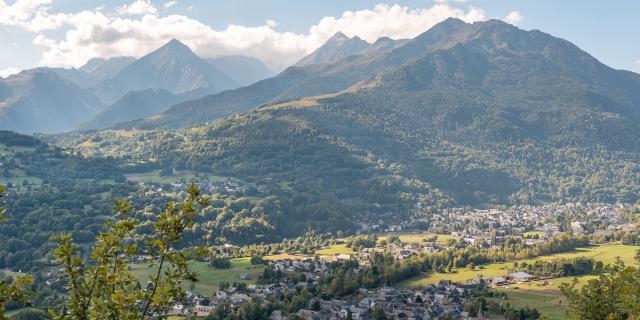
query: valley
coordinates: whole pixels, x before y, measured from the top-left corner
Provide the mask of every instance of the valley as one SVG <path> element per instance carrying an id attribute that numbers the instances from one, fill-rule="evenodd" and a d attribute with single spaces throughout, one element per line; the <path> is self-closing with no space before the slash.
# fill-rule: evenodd
<path id="1" fill-rule="evenodd" d="M 178 319 L 289 320 L 466 319 L 632 319 L 639 317 L 640 191 L 640 74 L 608 66 L 571 42 L 536 29 L 521 28 L 503 19 L 463 20 L 449 15 L 407 38 L 380 36 L 375 39 L 347 30 L 314 35 L 325 40 L 312 49 L 301 45 L 286 50 L 305 53 L 287 67 L 257 59 L 266 53 L 246 50 L 248 56 L 236 54 L 240 48 L 215 50 L 191 35 L 183 42 L 163 32 L 162 45 L 136 48 L 136 55 L 98 55 L 76 68 L 36 67 L 0 79 L 0 319 Z M 200 32 L 223 43 L 218 33 L 202 28 Z M 273 32 L 278 24 L 270 19 L 261 30 Z M 143 20 L 163 14 L 149 9 Z M 181 3 L 165 3 L 164 12 Z"/>

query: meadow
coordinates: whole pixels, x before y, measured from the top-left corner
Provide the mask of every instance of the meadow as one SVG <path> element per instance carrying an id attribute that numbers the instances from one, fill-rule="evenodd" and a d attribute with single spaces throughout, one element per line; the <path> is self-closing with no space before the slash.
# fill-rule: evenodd
<path id="1" fill-rule="evenodd" d="M 231 267 L 227 269 L 217 269 L 209 266 L 207 262 L 194 261 L 190 262 L 192 270 L 197 272 L 199 281 L 195 283 L 195 287 L 194 291 L 204 295 L 211 296 L 219 286 L 220 282 L 255 284 L 257 278 L 262 272 L 265 266 L 259 265 L 251 265 L 249 258 L 231 259 Z M 141 283 L 144 286 L 157 269 L 151 268 L 146 264 L 131 264 L 131 271 Z M 240 279 L 240 274 L 245 274 L 249 275 L 249 279 L 245 280 Z M 192 289 L 191 283 L 184 283 L 184 289 Z"/>
<path id="2" fill-rule="evenodd" d="M 174 171 L 171 175 L 161 176 L 160 174 L 160 170 L 155 170 L 149 172 L 143 173 L 129 174 L 125 176 L 127 180 L 139 183 L 157 183 L 162 184 L 181 183 L 187 183 L 193 181 L 206 182 L 212 182 L 221 181 L 226 178 L 213 175 L 208 176 L 198 175 L 191 171 L 186 170 L 182 171 Z"/>
<path id="3" fill-rule="evenodd" d="M 453 236 L 445 234 L 425 233 L 388 233 L 382 235 L 378 237 L 378 242 L 389 239 L 389 236 L 398 236 L 401 242 L 408 243 L 419 243 L 423 242 L 427 238 L 431 238 L 429 237 L 437 236 L 437 242 L 443 243 L 449 239 L 453 239 Z"/>
<path id="4" fill-rule="evenodd" d="M 578 277 L 568 277 L 549 280 L 545 283 L 541 281 L 536 281 L 515 285 L 511 285 L 495 289 L 496 291 L 505 292 L 509 297 L 508 302 L 517 307 L 527 306 L 538 309 L 543 315 L 545 319 L 564 319 L 567 306 L 559 289 L 561 284 L 573 282 L 576 278 L 581 285 L 596 277 L 595 275 L 585 275 Z M 487 278 L 506 275 L 513 268 L 514 262 L 506 262 L 502 263 L 495 263 L 477 267 L 473 271 L 465 268 L 456 269 L 451 273 L 426 274 L 406 281 L 401 285 L 413 288 L 436 284 L 441 280 L 450 280 L 461 283 L 480 277 Z M 607 264 L 614 263 L 618 257 L 627 264 L 633 264 L 636 252 L 640 247 L 614 244 L 609 244 L 577 249 L 571 252 L 543 256 L 533 259 L 519 260 L 519 265 L 523 262 L 532 263 L 538 260 L 548 260 L 559 258 L 589 257 Z"/>

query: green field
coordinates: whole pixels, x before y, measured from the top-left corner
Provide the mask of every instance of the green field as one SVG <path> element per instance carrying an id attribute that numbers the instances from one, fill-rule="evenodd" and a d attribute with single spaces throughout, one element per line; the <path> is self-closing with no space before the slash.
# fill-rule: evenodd
<path id="1" fill-rule="evenodd" d="M 564 314 L 566 310 L 559 288 L 562 283 L 568 283 L 574 280 L 574 276 L 549 280 L 545 285 L 542 280 L 495 289 L 507 293 L 511 304 L 518 307 L 527 306 L 538 309 L 547 319 L 564 319 Z M 434 274 L 428 274 L 405 281 L 403 285 L 410 287 L 421 287 L 436 283 L 444 279 L 462 283 L 480 276 L 487 278 L 506 275 L 513 266 L 513 261 L 503 263 L 495 263 L 479 267 L 475 270 L 461 269 L 454 269 L 454 273 Z M 531 264 L 537 260 L 548 260 L 558 258 L 590 257 L 605 264 L 612 263 L 619 257 L 627 264 L 633 264 L 636 252 L 640 247 L 623 245 L 603 245 L 585 248 L 580 248 L 572 252 L 544 256 L 534 259 L 520 260 Z M 582 284 L 592 278 L 596 278 L 592 275 L 576 277 Z"/>
<path id="2" fill-rule="evenodd" d="M 205 262 L 194 261 L 190 263 L 193 271 L 197 272 L 199 281 L 195 285 L 195 292 L 205 295 L 211 296 L 218 287 L 221 282 L 254 284 L 257 276 L 262 273 L 264 266 L 260 265 L 250 265 L 249 258 L 231 259 L 231 268 L 227 269 L 218 269 L 211 267 Z M 144 286 L 156 269 L 149 268 L 147 264 L 133 264 L 131 271 L 139 280 L 143 286 Z M 250 280 L 240 280 L 239 276 L 242 274 L 250 274 Z M 185 289 L 190 289 L 190 282 L 184 285 Z"/>
<path id="3" fill-rule="evenodd" d="M 475 270 L 469 270 L 465 268 L 454 269 L 452 273 L 446 273 L 428 274 L 405 281 L 404 285 L 411 287 L 419 287 L 437 283 L 441 280 L 451 280 L 455 282 L 463 283 L 469 280 L 474 279 L 480 276 L 487 278 L 506 275 L 513 266 L 513 262 L 505 262 L 501 263 L 495 263 L 477 267 Z M 616 257 L 620 257 L 625 263 L 630 264 L 634 262 L 635 253 L 640 247 L 621 245 L 602 245 L 585 248 L 580 248 L 572 252 L 544 256 L 532 259 L 520 260 L 519 263 L 523 262 L 532 263 L 538 260 L 548 260 L 560 258 L 591 257 L 606 264 L 615 262 Z"/>
<path id="4" fill-rule="evenodd" d="M 378 242 L 388 239 L 388 237 L 392 235 L 394 236 L 398 236 L 400 240 L 405 243 L 418 243 L 423 242 L 425 238 L 427 238 L 438 235 L 437 241 L 443 243 L 447 240 L 453 238 L 451 235 L 442 234 L 426 233 L 388 233 L 390 234 L 385 234 L 378 237 Z"/>
<path id="5" fill-rule="evenodd" d="M 33 147 L 13 146 L 8 146 L 4 144 L 0 143 L 0 155 L 7 155 L 7 156 L 11 155 L 12 156 L 16 154 L 14 153 L 23 152 L 33 151 L 36 149 Z"/>
<path id="6" fill-rule="evenodd" d="M 157 170 L 145 173 L 141 173 L 131 174 L 126 175 L 127 180 L 140 183 L 157 183 L 161 184 L 182 183 L 180 182 L 188 183 L 194 180 L 201 182 L 212 182 L 224 180 L 225 178 L 223 177 L 212 175 L 204 177 L 200 175 L 196 176 L 193 172 L 187 170 L 183 171 L 175 171 L 173 174 L 165 176 L 159 176 L 160 170 Z"/>
<path id="7" fill-rule="evenodd" d="M 346 254 L 353 254 L 354 252 L 352 249 L 347 247 L 346 244 L 335 244 L 326 249 L 316 251 L 316 254 L 321 255 L 327 255 Z"/>

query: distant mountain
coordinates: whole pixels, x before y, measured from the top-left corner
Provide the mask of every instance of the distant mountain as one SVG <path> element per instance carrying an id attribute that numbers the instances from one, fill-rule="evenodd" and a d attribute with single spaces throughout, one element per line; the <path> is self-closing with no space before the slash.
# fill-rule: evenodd
<path id="1" fill-rule="evenodd" d="M 239 86 L 234 80 L 199 57 L 185 45 L 174 39 L 163 46 L 128 65 L 115 76 L 102 84 L 99 91 L 102 99 L 108 102 L 114 101 L 131 91 L 139 91 L 148 89 L 165 90 L 175 94 L 179 94 L 197 90 L 205 90 L 212 93 L 235 88 Z"/>
<path id="2" fill-rule="evenodd" d="M 253 181 L 270 180 L 269 185 L 287 185 L 296 191 L 277 190 L 286 200 L 304 202 L 309 210 L 289 214 L 287 221 L 295 221 L 296 229 L 308 225 L 330 227 L 326 221 L 338 222 L 350 213 L 372 221 L 396 211 L 409 212 L 406 208 L 418 201 L 428 206 L 517 204 L 557 201 L 591 201 L 636 203 L 640 198 L 640 127 L 640 75 L 610 68 L 569 42 L 536 30 L 526 31 L 497 20 L 468 24 L 451 18 L 399 47 L 380 55 L 348 57 L 331 64 L 333 69 L 313 67 L 291 68 L 274 78 L 261 81 L 251 86 L 172 107 L 157 118 L 177 113 L 196 114 L 214 109 L 220 114 L 227 108 L 278 95 L 316 77 L 327 77 L 326 70 L 343 71 L 333 78 L 344 83 L 378 70 L 373 76 L 337 92 L 264 104 L 249 112 L 177 132 L 153 131 L 123 141 L 102 136 L 114 150 L 103 151 L 109 154 L 129 154 L 204 173 L 216 173 Z M 69 145 L 79 145 L 92 136 L 83 136 Z M 325 208 L 326 202 L 335 205 L 330 209 Z"/>
<path id="3" fill-rule="evenodd" d="M 115 76 L 123 69 L 137 59 L 130 57 L 115 57 L 113 58 L 95 58 L 91 59 L 83 66 L 79 68 L 81 70 L 92 76 L 97 82 L 101 82 L 111 78 Z"/>
<path id="4" fill-rule="evenodd" d="M 206 89 L 192 91 L 181 94 L 175 94 L 163 89 L 156 90 L 151 89 L 140 91 L 133 91 L 128 93 L 113 104 L 107 107 L 88 122 L 81 125 L 78 129 L 103 129 L 111 127 L 117 124 L 147 117 L 154 115 L 163 111 L 172 105 L 201 97 L 207 94 Z"/>
<path id="5" fill-rule="evenodd" d="M 310 54 L 306 56 L 294 65 L 299 67 L 308 65 L 324 63 L 337 60 L 349 56 L 361 53 L 368 49 L 370 45 L 369 43 L 357 37 L 349 38 L 341 32 L 338 32 L 333 36 L 323 45 Z"/>
<path id="6" fill-rule="evenodd" d="M 363 52 L 369 55 L 381 54 L 392 50 L 403 45 L 410 40 L 407 39 L 395 40 L 388 37 L 381 37 L 372 44 Z"/>
<path id="7" fill-rule="evenodd" d="M 236 55 L 231 56 L 227 56 L 209 59 L 205 60 L 219 70 L 223 72 L 241 86 L 246 86 L 267 78 L 273 77 L 275 73 L 267 67 L 258 59 L 251 57 Z"/>
<path id="8" fill-rule="evenodd" d="M 86 121 L 99 112 L 104 106 L 99 100 L 88 91 L 61 77 L 56 70 L 38 68 L 31 70 L 24 71 L 19 74 L 0 80 L 0 129 L 9 130 L 25 133 L 39 132 L 44 133 L 53 133 L 71 130 L 78 124 Z"/>
<path id="9" fill-rule="evenodd" d="M 310 64 L 301 66 L 297 65 L 286 69 L 275 77 L 263 80 L 249 86 L 178 104 L 151 118 L 119 125 L 123 128 L 136 128 L 143 129 L 188 127 L 226 117 L 253 109 L 259 105 L 303 97 L 333 93 L 346 89 L 359 82 L 368 80 L 382 72 L 392 70 L 441 48 L 446 48 L 457 41 L 468 41 L 467 30 L 472 30 L 475 26 L 456 19 L 448 19 L 428 30 L 414 39 L 404 40 L 394 40 L 387 38 L 382 38 L 372 45 L 361 43 L 365 41 L 356 38 L 350 39 L 339 32 L 317 51 L 324 51 L 324 48 L 340 48 L 339 43 L 350 49 L 352 43 L 360 49 L 352 51 L 345 50 L 347 56 L 327 63 Z"/>

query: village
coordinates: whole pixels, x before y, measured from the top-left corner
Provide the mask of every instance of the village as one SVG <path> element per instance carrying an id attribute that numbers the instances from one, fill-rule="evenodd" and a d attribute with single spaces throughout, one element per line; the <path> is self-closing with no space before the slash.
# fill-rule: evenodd
<path id="1" fill-rule="evenodd" d="M 468 311 L 464 311 L 464 304 L 470 296 L 470 291 L 482 285 L 475 284 L 456 285 L 446 281 L 436 286 L 431 286 L 418 290 L 413 290 L 395 287 L 382 287 L 374 290 L 360 289 L 358 293 L 359 299 L 355 301 L 313 298 L 309 301 L 307 307 L 298 310 L 296 314 L 304 319 L 315 320 L 368 319 L 367 315 L 376 310 L 384 313 L 388 319 L 484 319 L 481 309 L 479 315 L 471 317 Z M 293 294 L 302 289 L 308 289 L 316 285 L 322 273 L 327 268 L 324 261 L 310 259 L 305 261 L 285 260 L 270 263 L 277 269 L 289 272 L 299 272 L 307 275 L 307 281 L 299 282 L 281 282 L 277 284 L 263 285 L 249 285 L 239 290 L 236 286 L 217 291 L 213 297 L 208 298 L 190 293 L 187 300 L 173 307 L 171 314 L 175 316 L 188 316 L 205 317 L 213 313 L 217 306 L 226 305 L 237 307 L 248 301 L 266 302 L 270 296 Z M 290 315 L 280 310 L 276 310 L 271 313 L 270 320 L 287 319 Z"/>

